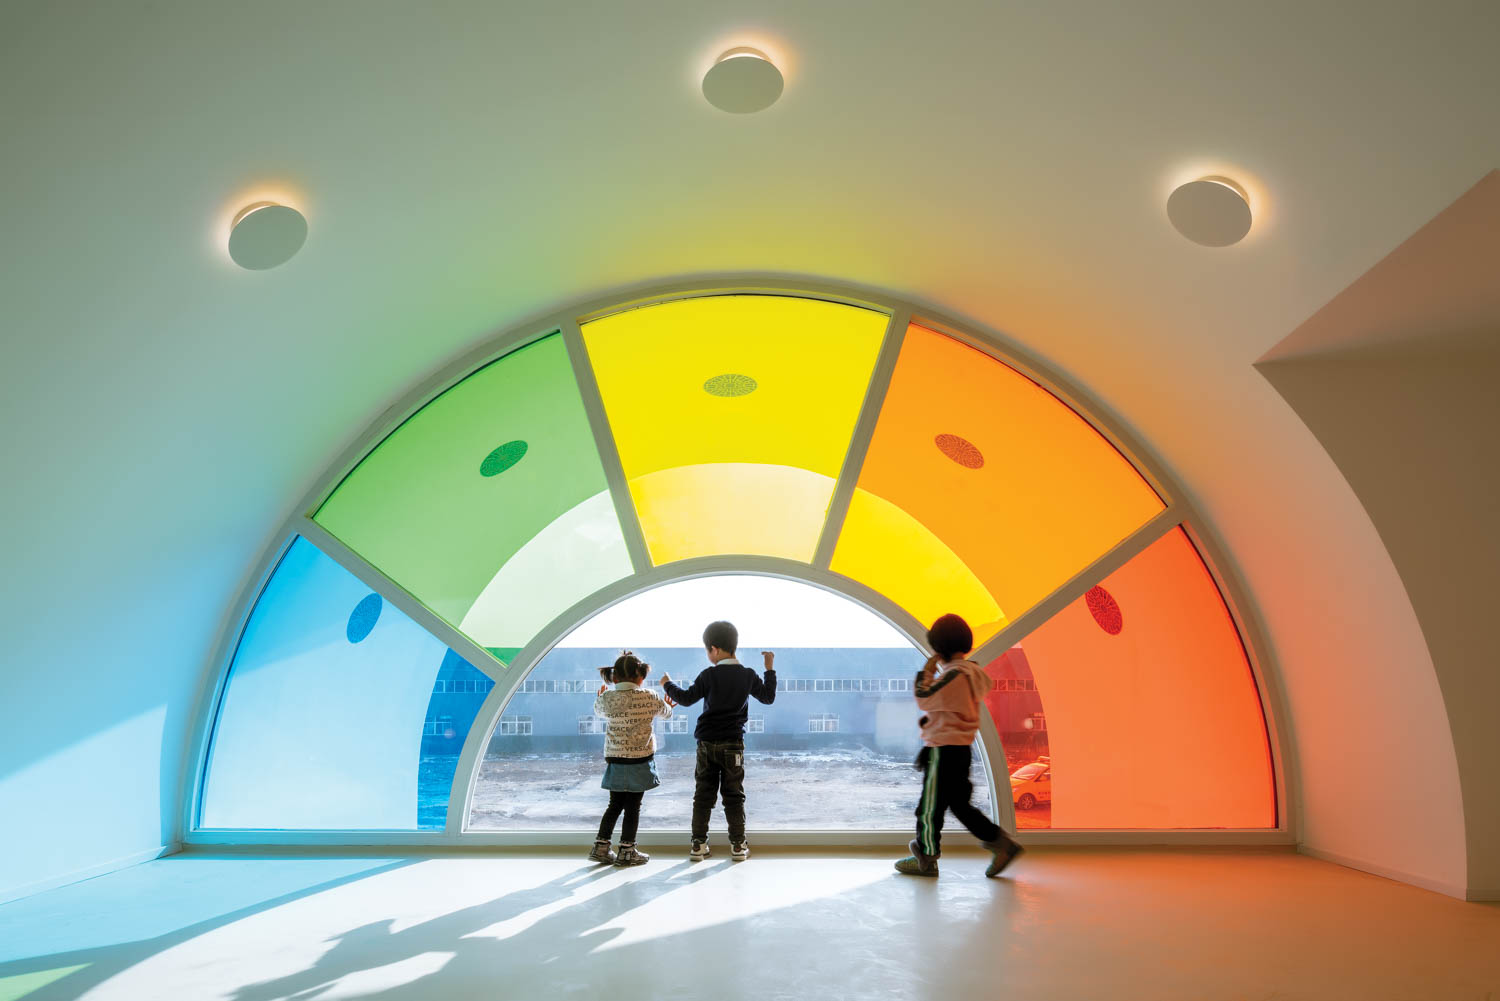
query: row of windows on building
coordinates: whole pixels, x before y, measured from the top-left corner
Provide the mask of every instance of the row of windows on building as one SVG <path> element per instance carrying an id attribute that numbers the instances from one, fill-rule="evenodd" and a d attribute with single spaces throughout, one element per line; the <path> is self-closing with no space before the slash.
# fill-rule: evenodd
<path id="1" fill-rule="evenodd" d="M 778 682 L 778 692 L 906 692 L 910 690 L 911 680 L 904 678 L 868 679 L 786 679 Z"/>
<path id="2" fill-rule="evenodd" d="M 827 679 L 808 679 L 790 678 L 779 681 L 778 691 L 789 693 L 823 692 L 910 692 L 911 681 L 905 678 Z M 517 690 L 517 694 L 594 694 L 600 683 L 589 679 L 543 679 L 531 677 L 524 680 Z M 437 679 L 433 694 L 487 694 L 494 686 L 494 682 L 486 678 Z M 1035 692 L 1037 688 L 1034 679 L 995 679 L 991 689 L 998 692 Z"/>
<path id="3" fill-rule="evenodd" d="M 528 715 L 502 716 L 496 732 L 501 736 L 530 736 L 534 734 L 532 717 Z M 825 733 L 839 733 L 840 721 L 839 715 L 826 713 L 809 716 L 807 728 L 808 732 Z M 606 732 L 607 722 L 605 718 L 591 715 L 577 717 L 578 735 L 601 735 Z M 654 727 L 658 733 L 683 734 L 690 732 L 690 720 L 685 717 L 675 717 L 670 719 L 654 721 Z M 746 733 L 763 733 L 765 728 L 763 716 L 749 716 L 746 725 Z M 426 733 L 443 733 L 440 722 L 429 719 Z"/>
<path id="4" fill-rule="evenodd" d="M 496 731 L 499 736 L 533 736 L 533 718 L 528 715 L 502 716 Z M 836 714 L 821 713 L 809 716 L 807 720 L 807 733 L 840 733 L 840 717 Z M 423 734 L 429 736 L 453 736 L 452 716 L 428 717 L 424 724 Z M 589 715 L 577 717 L 578 735 L 605 734 L 607 721 L 602 717 Z M 656 720 L 653 724 L 658 733 L 689 733 L 689 718 L 675 717 L 667 720 Z M 1045 714 L 1035 713 L 1022 721 L 1024 729 L 1042 731 L 1047 730 Z M 746 726 L 746 733 L 764 733 L 764 716 L 749 716 Z"/>
<path id="5" fill-rule="evenodd" d="M 487 694 L 494 686 L 494 682 L 487 678 L 465 678 L 463 679 L 438 679 L 434 684 L 433 694 Z"/>

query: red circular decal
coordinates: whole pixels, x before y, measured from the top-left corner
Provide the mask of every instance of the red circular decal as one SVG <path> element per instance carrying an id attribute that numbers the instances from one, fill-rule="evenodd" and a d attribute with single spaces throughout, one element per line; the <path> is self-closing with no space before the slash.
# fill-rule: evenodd
<path id="1" fill-rule="evenodd" d="M 1096 586 L 1088 591 L 1085 596 L 1087 607 L 1100 628 L 1110 635 L 1117 635 L 1123 630 L 1123 617 L 1119 605 L 1110 593 L 1101 586 Z"/>
<path id="2" fill-rule="evenodd" d="M 959 436 L 945 433 L 937 435 L 934 440 L 937 447 L 947 458 L 960 465 L 970 469 L 978 469 L 984 465 L 984 458 L 980 450 L 971 442 Z"/>

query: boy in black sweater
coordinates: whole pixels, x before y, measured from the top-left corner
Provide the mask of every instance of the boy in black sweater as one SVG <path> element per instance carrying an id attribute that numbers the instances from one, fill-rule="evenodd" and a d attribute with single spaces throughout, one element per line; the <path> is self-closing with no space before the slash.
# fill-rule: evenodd
<path id="1" fill-rule="evenodd" d="M 728 621 L 716 621 L 706 628 L 702 639 L 712 666 L 702 671 L 689 688 L 680 688 L 664 673 L 661 678 L 664 691 L 675 703 L 688 707 L 702 699 L 707 701 L 694 730 L 697 744 L 690 859 L 697 862 L 709 856 L 708 837 L 709 819 L 717 798 L 722 794 L 733 860 L 742 861 L 750 856 L 745 831 L 744 738 L 749 696 L 766 705 L 774 702 L 776 687 L 773 652 L 764 651 L 764 679 L 736 659 L 738 632 Z"/>

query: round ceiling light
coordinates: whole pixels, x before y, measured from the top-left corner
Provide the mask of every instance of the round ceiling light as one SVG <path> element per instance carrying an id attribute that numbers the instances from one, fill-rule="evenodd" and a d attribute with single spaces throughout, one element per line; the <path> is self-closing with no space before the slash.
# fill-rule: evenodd
<path id="1" fill-rule="evenodd" d="M 761 51 L 748 47 L 737 47 L 725 52 L 703 78 L 702 91 L 709 103 L 723 111 L 740 114 L 754 113 L 769 107 L 780 97 L 784 86 L 784 79 L 779 69 Z"/>
<path id="2" fill-rule="evenodd" d="M 1237 243 L 1250 231 L 1252 216 L 1247 196 L 1243 188 L 1228 178 L 1209 176 L 1181 185 L 1172 192 L 1167 203 L 1167 215 L 1172 224 L 1184 237 L 1203 246 L 1222 247 Z"/>
<path id="3" fill-rule="evenodd" d="M 250 270 L 267 270 L 283 264 L 296 254 L 306 240 L 308 226 L 305 217 L 294 208 L 270 202 L 259 202 L 246 207 L 237 214 L 232 224 L 228 245 L 229 254 L 237 265 Z"/>

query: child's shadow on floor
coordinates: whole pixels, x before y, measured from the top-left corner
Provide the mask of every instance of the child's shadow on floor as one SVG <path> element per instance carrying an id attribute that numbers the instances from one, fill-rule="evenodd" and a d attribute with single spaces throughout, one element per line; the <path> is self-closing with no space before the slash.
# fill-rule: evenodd
<path id="1" fill-rule="evenodd" d="M 389 918 L 353 928 L 334 939 L 336 944 L 305 970 L 272 980 L 243 986 L 232 995 L 234 1001 L 273 1001 L 285 998 L 308 1001 L 324 994 L 346 977 L 434 953 L 452 955 L 441 968 L 420 978 L 371 993 L 360 993 L 360 998 L 430 998 L 466 996 L 462 987 L 487 985 L 492 993 L 511 970 L 556 962 L 576 961 L 618 936 L 623 929 L 599 927 L 671 891 L 691 885 L 727 867 L 729 863 L 701 865 L 684 861 L 637 879 L 622 878 L 617 886 L 545 915 L 515 934 L 502 938 L 476 935 L 486 928 L 558 902 L 604 878 L 624 876 L 621 870 L 603 866 L 576 870 L 538 886 L 518 891 L 393 932 Z"/>

